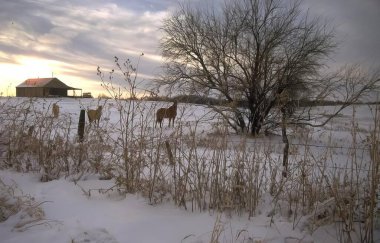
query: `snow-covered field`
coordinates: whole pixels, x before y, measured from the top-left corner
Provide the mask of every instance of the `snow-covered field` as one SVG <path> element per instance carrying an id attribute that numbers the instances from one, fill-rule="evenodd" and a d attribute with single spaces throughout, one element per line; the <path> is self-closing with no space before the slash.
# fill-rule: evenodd
<path id="1" fill-rule="evenodd" d="M 101 180 L 97 172 L 86 168 L 86 173 L 79 174 L 63 172 L 56 178 L 47 182 L 40 181 L 43 170 L 35 171 L 22 164 L 17 168 L 1 165 L 0 176 L 0 205 L 19 205 L 18 210 L 9 206 L 0 208 L 0 242 L 232 242 L 338 242 L 343 240 L 339 236 L 341 231 L 340 220 L 333 217 L 326 217 L 326 222 L 310 227 L 309 216 L 317 211 L 297 213 L 301 205 L 291 205 L 297 200 L 285 198 L 308 194 L 293 194 L 292 190 L 302 190 L 306 188 L 318 191 L 318 185 L 326 185 L 325 179 L 335 179 L 345 181 L 344 175 L 359 178 L 368 177 L 372 165 L 370 155 L 369 138 L 375 126 L 375 108 L 363 105 L 345 109 L 342 114 L 323 128 L 294 129 L 290 134 L 291 151 L 289 169 L 291 176 L 284 182 L 280 174 L 272 171 L 282 170 L 282 146 L 281 137 L 275 134 L 256 138 L 244 137 L 225 130 L 222 121 L 201 105 L 178 104 L 178 114 L 175 127 L 168 128 L 166 119 L 163 129 L 154 128 L 154 111 L 161 107 L 169 107 L 169 103 L 143 102 L 133 109 L 138 112 L 138 117 L 125 116 L 129 103 L 123 103 L 123 110 L 116 101 L 85 99 L 38 99 L 31 102 L 14 98 L 10 100 L 3 98 L 0 102 L 1 135 L 3 148 L 7 146 L 6 136 L 10 136 L 11 123 L 18 119 L 26 128 L 34 126 L 34 135 L 42 137 L 50 124 L 54 124 L 52 133 L 47 136 L 52 142 L 58 133 L 61 137 L 68 136 L 67 141 L 72 141 L 74 150 L 79 143 L 75 142 L 80 110 L 103 105 L 103 112 L 99 127 L 87 126 L 88 139 L 97 134 L 102 138 L 101 145 L 105 141 L 117 147 L 130 138 L 120 137 L 122 132 L 131 132 L 131 143 L 155 144 L 170 140 L 175 159 L 182 161 L 177 167 L 190 168 L 192 161 L 200 162 L 194 170 L 205 170 L 189 179 L 187 198 L 187 209 L 172 200 L 177 189 L 152 201 L 152 195 L 147 196 L 144 190 L 125 194 L 116 186 L 118 175 L 114 173 L 112 180 Z M 197 199 L 206 200 L 211 192 L 206 190 L 203 196 L 190 196 L 199 193 L 198 175 L 206 175 L 213 179 L 215 167 L 208 166 L 221 156 L 225 156 L 227 174 L 232 176 L 236 162 L 243 153 L 247 160 L 256 161 L 259 171 L 249 171 L 264 178 L 253 188 L 259 188 L 258 203 L 250 213 L 244 210 L 229 210 L 228 205 L 221 211 L 212 209 L 209 202 L 196 203 Z M 143 152 L 135 151 L 130 154 L 154 162 L 156 155 L 165 165 L 158 167 L 157 177 L 170 177 L 165 183 L 176 182 L 176 177 L 170 178 L 173 172 L 162 149 L 152 148 L 153 152 L 147 149 Z M 115 166 L 117 150 L 99 147 L 90 151 L 104 151 L 99 163 Z M 145 176 L 142 182 L 151 180 L 155 166 L 143 164 L 141 174 Z M 51 119 L 51 105 L 56 102 L 60 105 L 60 119 Z M 34 111 L 27 114 L 17 114 L 9 111 L 9 106 L 16 110 L 27 107 Z M 374 240 L 380 241 L 380 222 L 376 216 Z M 277 197 L 270 193 L 273 183 L 275 188 L 283 187 L 284 193 Z M 308 182 L 297 184 L 302 177 L 297 174 L 307 170 Z M 320 107 L 318 113 L 331 113 L 335 107 Z M 353 242 L 360 240 L 359 229 L 353 235 Z M 70 154 L 68 162 L 71 167 L 76 155 Z M 225 150 L 219 152 L 221 140 L 225 141 Z M 30 163 L 31 168 L 37 167 L 34 156 Z M 6 160 L 8 155 L 5 150 L 0 159 Z M 15 212 L 6 218 L 6 210 Z M 196 151 L 192 152 L 192 144 L 196 143 Z M 354 169 L 356 174 L 344 174 Z M 301 170 L 300 161 L 307 165 Z M 206 210 L 200 210 L 199 205 L 205 206 Z M 360 191 L 356 198 L 361 201 Z M 25 157 L 16 159 L 28 161 Z M 356 183 L 360 184 L 361 180 L 357 178 Z M 91 155 L 86 158 L 95 160 Z M 250 177 L 244 172 L 244 178 Z M 232 179 L 224 179 L 229 183 Z M 318 202 L 322 204 L 330 201 Z"/>
<path id="2" fill-rule="evenodd" d="M 46 219 L 32 224 L 37 224 L 23 231 L 13 228 L 20 219 L 22 213 L 13 216 L 6 221 L 0 224 L 1 242 L 73 242 L 111 242 L 209 242 L 213 229 L 218 214 L 191 212 L 180 209 L 169 203 L 165 203 L 151 207 L 146 200 L 140 196 L 127 194 L 124 198 L 115 193 L 99 194 L 95 191 L 90 198 L 86 197 L 79 187 L 64 179 L 57 180 L 46 183 L 40 183 L 37 175 L 16 173 L 9 171 L 0 171 L 1 179 L 8 184 L 17 183 L 19 189 L 33 196 L 37 202 L 44 202 L 41 206 L 44 210 Z M 292 231 L 292 224 L 280 219 L 270 227 L 271 218 L 261 215 L 250 220 L 245 217 L 235 216 L 231 218 L 222 215 L 221 223 L 226 232 L 222 232 L 221 242 L 233 242 L 239 233 L 241 233 L 240 239 L 245 239 L 249 242 L 248 237 L 258 241 L 271 242 L 282 242 L 286 239 L 303 239 L 305 243 L 311 240 L 310 236 L 305 236 L 297 230 Z M 112 185 L 110 181 L 102 181 L 90 178 L 77 183 L 86 189 L 97 188 L 108 188 Z M 320 242 L 334 239 L 334 231 L 330 237 L 323 234 L 317 234 Z"/>

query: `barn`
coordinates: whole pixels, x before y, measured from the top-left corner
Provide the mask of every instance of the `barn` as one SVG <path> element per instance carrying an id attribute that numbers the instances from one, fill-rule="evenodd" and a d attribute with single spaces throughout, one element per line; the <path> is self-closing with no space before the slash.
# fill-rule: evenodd
<path id="1" fill-rule="evenodd" d="M 68 90 L 72 90 L 75 97 L 75 91 L 78 90 L 82 91 L 81 89 L 75 88 L 68 86 L 61 81 L 57 78 L 38 78 L 36 79 L 28 79 L 16 87 L 16 96 L 19 97 L 68 97 Z"/>

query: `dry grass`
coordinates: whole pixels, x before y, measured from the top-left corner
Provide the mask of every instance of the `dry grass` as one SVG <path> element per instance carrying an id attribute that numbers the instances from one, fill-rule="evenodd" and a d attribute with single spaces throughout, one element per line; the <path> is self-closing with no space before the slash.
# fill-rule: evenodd
<path id="1" fill-rule="evenodd" d="M 16 219 L 13 228 L 16 231 L 24 231 L 32 227 L 39 225 L 45 224 L 49 224 L 49 222 L 45 220 L 45 216 L 44 212 L 41 207 L 40 208 L 41 203 L 36 203 L 33 198 L 27 195 L 20 194 L 18 189 L 16 186 L 12 186 L 6 185 L 0 178 L 0 222 L 4 221 L 11 217 L 15 217 Z"/>
<path id="2" fill-rule="evenodd" d="M 305 131 L 302 145 L 291 145 L 289 149 L 289 171 L 287 179 L 281 176 L 282 164 L 281 145 L 266 143 L 256 143 L 253 139 L 240 137 L 239 142 L 232 141 L 226 124 L 219 123 L 214 130 L 207 133 L 200 131 L 200 122 L 185 123 L 184 109 L 179 106 L 176 126 L 170 130 L 153 129 L 154 116 L 144 116 L 144 114 L 154 114 L 156 105 L 148 106 L 144 102 L 116 100 L 113 107 L 119 111 L 119 122 L 115 125 L 110 122 L 106 105 L 103 110 L 104 120 L 96 127 L 86 128 L 84 143 L 78 143 L 71 130 L 76 128 L 76 121 L 72 121 L 70 117 L 62 114 L 56 119 L 49 119 L 48 109 L 41 111 L 36 108 L 38 100 L 24 100 L 16 105 L 3 106 L 1 115 L 9 117 L 0 129 L 2 133 L 7 133 L 9 139 L 7 144 L 6 159 L 0 166 L 25 172 L 32 171 L 42 171 L 41 180 L 46 181 L 64 176 L 78 180 L 83 174 L 90 173 L 98 174 L 102 179 L 114 179 L 118 190 L 123 193 L 140 193 L 146 196 L 152 204 L 172 200 L 175 204 L 188 210 L 196 211 L 224 212 L 228 215 L 236 214 L 251 217 L 261 213 L 268 213 L 269 216 L 280 215 L 287 217 L 293 224 L 294 228 L 298 227 L 312 232 L 322 225 L 335 224 L 338 231 L 338 240 L 349 242 L 357 240 L 371 243 L 375 223 L 379 216 L 377 212 L 379 175 L 379 134 L 378 113 L 375 117 L 375 127 L 368 140 L 368 147 L 372 150 L 360 150 L 354 115 L 352 133 L 353 145 L 347 151 L 348 159 L 345 166 L 334 166 L 335 151 L 333 146 L 315 150 L 308 143 L 312 140 Z M 264 199 L 270 197 L 273 209 L 270 213 L 262 211 L 261 205 Z M 211 242 L 217 242 L 222 228 L 217 226 Z M 8 204 L 1 199 L 5 211 Z M 358 150 L 363 152 L 359 157 Z"/>

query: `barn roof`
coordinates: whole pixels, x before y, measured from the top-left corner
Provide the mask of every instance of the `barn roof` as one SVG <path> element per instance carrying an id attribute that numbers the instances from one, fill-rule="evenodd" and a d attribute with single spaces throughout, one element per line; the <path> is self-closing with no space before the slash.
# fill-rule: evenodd
<path id="1" fill-rule="evenodd" d="M 56 78 L 38 78 L 36 79 L 28 79 L 26 80 L 22 83 L 17 86 L 17 88 L 28 88 L 39 87 L 52 88 L 56 88 L 72 90 L 77 90 L 79 89 L 68 86 L 58 79 Z"/>

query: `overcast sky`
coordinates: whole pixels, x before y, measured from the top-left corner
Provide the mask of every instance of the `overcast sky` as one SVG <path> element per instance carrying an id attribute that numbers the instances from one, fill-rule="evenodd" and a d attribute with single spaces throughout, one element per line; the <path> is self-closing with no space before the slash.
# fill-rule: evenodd
<path id="1" fill-rule="evenodd" d="M 159 30 L 162 21 L 177 5 L 177 0 L 33 0 L 0 0 L 0 92 L 11 94 L 15 93 L 15 86 L 28 78 L 49 77 L 53 74 L 68 85 L 80 88 L 84 91 L 101 92 L 100 81 L 96 74 L 96 66 L 109 67 L 113 62 L 113 57 L 128 58 L 135 62 L 140 54 L 144 53 L 139 66 L 139 76 L 147 81 L 159 74 L 162 61 L 158 47 L 161 34 Z M 337 53 L 333 58 L 337 64 L 350 63 L 363 63 L 373 67 L 380 66 L 380 8 L 380 0 L 304 0 L 304 9 L 309 9 L 310 15 L 318 15 L 329 21 L 337 28 L 337 40 L 341 43 Z M 190 0 L 194 2 L 204 2 L 200 0 Z"/>

